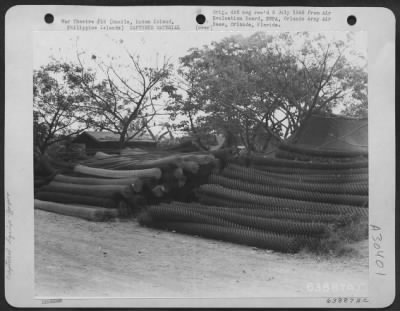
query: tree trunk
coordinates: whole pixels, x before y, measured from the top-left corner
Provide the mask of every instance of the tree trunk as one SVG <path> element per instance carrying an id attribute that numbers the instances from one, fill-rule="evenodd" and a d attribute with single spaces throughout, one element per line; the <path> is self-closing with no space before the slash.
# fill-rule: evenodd
<path id="1" fill-rule="evenodd" d="M 120 135 L 119 143 L 119 147 L 121 151 L 125 146 L 126 142 L 125 136 L 126 138 L 127 131 L 128 130 L 124 128 Z"/>

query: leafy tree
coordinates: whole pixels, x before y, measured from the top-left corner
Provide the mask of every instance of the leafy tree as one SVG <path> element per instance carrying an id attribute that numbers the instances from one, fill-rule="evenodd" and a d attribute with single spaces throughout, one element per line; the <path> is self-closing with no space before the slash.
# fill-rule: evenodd
<path id="1" fill-rule="evenodd" d="M 366 102 L 362 102 L 360 103 L 351 103 L 348 105 L 346 107 L 342 112 L 342 114 L 348 116 L 356 118 L 367 118 L 368 116 L 368 109 L 367 104 Z"/>
<path id="2" fill-rule="evenodd" d="M 286 99 L 282 104 L 290 122 L 289 132 L 301 131 L 301 124 L 305 123 L 313 113 L 331 113 L 333 109 L 339 106 L 363 105 L 367 103 L 366 91 L 367 87 L 367 75 L 366 68 L 356 64 L 364 61 L 362 56 L 352 55 L 350 48 L 353 39 L 350 35 L 344 40 L 333 41 L 320 34 L 312 36 L 308 33 L 298 33 L 295 38 L 303 43 L 301 49 L 294 47 L 295 41 L 286 34 L 283 35 L 284 41 L 289 42 L 286 53 L 293 55 L 296 61 L 296 73 L 287 75 L 285 70 L 276 72 L 276 80 L 280 86 L 278 90 L 282 95 L 286 94 Z M 352 62 L 348 59 L 352 57 Z"/>
<path id="3" fill-rule="evenodd" d="M 181 60 L 182 66 L 177 69 L 177 75 L 171 76 L 169 80 L 164 82 L 163 91 L 169 95 L 169 99 L 165 110 L 169 112 L 171 120 L 174 121 L 178 118 L 179 122 L 174 124 L 170 124 L 169 127 L 175 130 L 181 131 L 185 131 L 195 138 L 198 144 L 205 149 L 207 148 L 202 141 L 203 137 L 210 133 L 215 132 L 215 128 L 207 122 L 207 114 L 205 110 L 205 103 L 207 99 L 203 92 L 203 84 L 202 79 L 206 77 L 203 70 L 199 64 L 192 66 L 193 59 L 189 57 L 183 57 Z"/>
<path id="4" fill-rule="evenodd" d="M 45 66 L 42 66 L 39 70 L 35 70 L 33 76 L 33 91 L 34 113 L 34 144 L 42 153 L 46 151 L 49 146 L 81 132 L 89 127 L 92 119 L 87 116 L 84 103 L 86 99 L 79 89 L 66 82 L 66 77 L 63 73 L 63 67 L 67 64 L 53 62 Z"/>
<path id="5" fill-rule="evenodd" d="M 154 67 L 143 66 L 139 57 L 128 53 L 130 63 L 125 65 L 114 65 L 111 61 L 108 65 L 98 60 L 95 54 L 90 57 L 95 65 L 91 67 L 84 64 L 81 58 L 81 54 L 78 53 L 78 64 L 75 66 L 69 66 L 64 69 L 71 84 L 79 86 L 83 94 L 89 98 L 90 106 L 90 110 L 94 116 L 93 126 L 100 130 L 105 130 L 120 135 L 120 147 L 122 148 L 127 141 L 143 133 L 148 128 L 151 121 L 157 116 L 163 114 L 157 102 L 162 95 L 161 89 L 162 83 L 169 76 L 172 66 L 165 58 L 161 66 L 152 66 Z"/>
<path id="6" fill-rule="evenodd" d="M 184 81 L 168 87 L 167 91 L 175 104 L 171 109 L 174 113 L 186 116 L 188 120 L 180 123 L 193 132 L 200 128 L 214 129 L 235 138 L 249 150 L 254 150 L 255 139 L 260 131 L 280 140 L 288 137 L 300 129 L 302 124 L 314 113 L 328 113 L 339 104 L 346 106 L 363 100 L 366 87 L 366 77 L 365 69 L 351 64 L 347 58 L 346 48 L 350 42 L 338 41 L 329 41 L 322 35 L 313 36 L 308 33 L 269 35 L 262 33 L 257 33 L 249 37 L 233 36 L 200 48 L 190 50 L 188 54 L 180 59 L 179 79 Z"/>
<path id="7" fill-rule="evenodd" d="M 352 117 L 361 118 L 368 118 L 368 98 L 366 84 L 367 86 L 367 73 L 359 68 L 354 68 L 351 76 L 352 80 L 348 83 L 352 85 L 352 92 L 346 97 L 348 98 L 341 112 L 341 114 Z"/>

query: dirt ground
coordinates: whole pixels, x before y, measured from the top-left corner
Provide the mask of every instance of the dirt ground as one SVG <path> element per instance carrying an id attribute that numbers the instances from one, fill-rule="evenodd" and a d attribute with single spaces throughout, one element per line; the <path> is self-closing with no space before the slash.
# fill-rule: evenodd
<path id="1" fill-rule="evenodd" d="M 366 296 L 368 291 L 368 242 L 364 241 L 351 245 L 357 252 L 341 257 L 320 257 L 310 253 L 286 254 L 244 246 L 141 227 L 135 221 L 95 223 L 76 218 L 35 210 L 35 292 L 38 297 L 185 297 L 291 297 Z"/>

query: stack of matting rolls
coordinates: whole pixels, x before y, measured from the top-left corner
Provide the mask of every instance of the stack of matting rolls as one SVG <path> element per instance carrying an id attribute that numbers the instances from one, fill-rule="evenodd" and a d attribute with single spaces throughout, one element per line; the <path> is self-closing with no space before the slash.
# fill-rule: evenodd
<path id="1" fill-rule="evenodd" d="M 283 175 L 316 175 L 337 176 L 339 175 L 351 177 L 354 175 L 362 175 L 367 176 L 368 172 L 368 160 L 358 160 L 346 162 L 330 162 L 330 163 L 315 161 L 301 161 L 267 157 L 260 155 L 250 155 L 248 156 L 242 156 L 238 162 L 257 169 L 272 173 Z"/>
<path id="2" fill-rule="evenodd" d="M 368 154 L 367 150 L 349 150 L 345 151 L 341 150 L 332 150 L 317 148 L 313 148 L 300 145 L 286 143 L 282 143 L 278 148 L 278 150 L 275 154 L 276 157 L 284 159 L 304 161 L 331 162 L 347 162 L 360 161 L 368 159 Z"/>
<path id="3" fill-rule="evenodd" d="M 140 224 L 211 238 L 255 246 L 285 252 L 295 252 L 306 246 L 313 247 L 327 239 L 332 232 L 367 219 L 368 215 L 368 178 L 367 171 L 359 172 L 358 169 L 366 169 L 364 161 L 354 161 L 354 167 L 350 162 L 342 163 L 338 172 L 326 163 L 315 163 L 315 167 L 306 162 L 299 166 L 297 161 L 292 161 L 291 166 L 279 159 L 262 159 L 258 157 L 253 161 L 247 162 L 251 167 L 256 163 L 263 170 L 232 164 L 227 165 L 220 174 L 210 174 L 206 184 L 200 186 L 196 191 L 199 203 L 186 204 L 175 202 L 169 205 L 152 206 L 143 211 L 140 218 Z M 298 168 L 307 170 L 307 174 L 294 174 L 291 170 Z M 270 167 L 286 169 L 286 172 L 269 171 Z M 319 172 L 311 171 L 315 169 Z"/>
<path id="4" fill-rule="evenodd" d="M 219 240 L 290 253 L 297 252 L 306 246 L 315 245 L 328 235 L 328 226 L 347 224 L 352 218 L 336 214 L 311 214 L 279 209 L 258 208 L 250 204 L 232 207 L 194 203 L 173 202 L 169 204 L 164 204 L 148 207 L 140 213 L 138 219 L 141 225 Z"/>
<path id="5" fill-rule="evenodd" d="M 315 175 L 311 174 L 303 175 L 271 173 L 248 167 L 230 164 L 218 175 L 210 175 L 208 184 L 202 186 L 198 191 L 200 201 L 215 202 L 225 205 L 229 204 L 236 205 L 247 203 L 278 209 L 283 208 L 302 211 L 314 211 L 324 213 L 347 213 L 368 216 L 368 177 L 361 174 L 351 175 L 334 175 L 327 174 Z"/>

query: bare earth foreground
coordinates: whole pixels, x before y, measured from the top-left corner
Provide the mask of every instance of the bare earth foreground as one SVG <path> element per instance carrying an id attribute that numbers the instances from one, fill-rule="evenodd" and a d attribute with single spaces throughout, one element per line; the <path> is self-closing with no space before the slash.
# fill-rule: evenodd
<path id="1" fill-rule="evenodd" d="M 136 221 L 96 223 L 75 218 L 36 210 L 35 215 L 35 292 L 38 297 L 242 297 L 293 297 L 366 296 L 368 291 L 368 245 L 365 241 L 352 245 L 358 251 L 351 256 L 333 257 L 319 257 L 311 253 L 285 254 L 238 245 L 141 227 Z"/>

